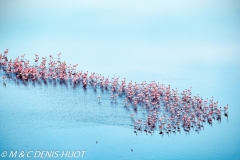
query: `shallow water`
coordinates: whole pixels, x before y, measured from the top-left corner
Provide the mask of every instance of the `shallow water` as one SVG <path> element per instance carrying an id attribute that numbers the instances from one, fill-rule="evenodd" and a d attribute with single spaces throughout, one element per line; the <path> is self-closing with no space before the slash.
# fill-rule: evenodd
<path id="1" fill-rule="evenodd" d="M 156 130 L 152 135 L 144 132 L 136 134 L 133 133 L 133 124 L 130 117 L 132 110 L 127 110 L 123 107 L 121 98 L 115 103 L 111 103 L 109 99 L 110 94 L 106 91 L 102 92 L 98 89 L 96 93 L 90 86 L 86 91 L 80 85 L 74 88 L 70 85 L 66 85 L 52 82 L 45 83 L 36 83 L 29 81 L 26 85 L 21 82 L 17 83 L 12 80 L 7 80 L 7 86 L 0 85 L 1 92 L 0 93 L 1 102 L 0 106 L 1 122 L 1 136 L 0 151 L 6 151 L 9 153 L 13 150 L 22 151 L 53 150 L 65 150 L 69 151 L 76 150 L 85 150 L 84 159 L 239 159 L 240 156 L 238 152 L 240 147 L 239 140 L 240 126 L 239 128 L 238 110 L 239 102 L 237 99 L 239 91 L 235 87 L 236 83 L 226 84 L 220 80 L 215 85 L 204 82 L 199 83 L 198 79 L 193 80 L 187 77 L 182 78 L 153 73 L 146 73 L 142 74 L 136 72 L 132 73 L 125 73 L 126 76 L 140 82 L 141 78 L 147 77 L 147 81 L 153 79 L 162 83 L 167 82 L 174 87 L 183 88 L 190 85 L 193 86 L 193 95 L 198 94 L 205 98 L 213 95 L 219 102 L 219 106 L 225 106 L 226 102 L 230 104 L 229 111 L 229 118 L 223 117 L 221 124 L 214 120 L 212 126 L 206 124 L 203 130 L 198 133 L 192 130 L 188 135 L 183 130 L 179 133 L 161 136 Z M 97 95 L 102 95 L 101 104 L 97 103 Z M 211 82 L 212 78 L 207 81 Z M 3 75 L 3 70 L 0 74 Z M 120 72 L 118 74 L 125 74 Z M 59 157 L 54 159 L 60 159 Z"/>
<path id="2" fill-rule="evenodd" d="M 62 52 L 61 59 L 70 64 L 78 64 L 77 70 L 101 73 L 106 77 L 116 75 L 122 79 L 126 77 L 127 82 L 156 81 L 166 85 L 170 84 L 172 89 L 178 88 L 179 92 L 192 86 L 192 95 L 200 95 L 204 99 L 213 97 L 222 108 L 229 103 L 229 118 L 223 117 L 221 124 L 214 120 L 212 126 L 206 124 L 203 131 L 199 132 L 191 131 L 188 135 L 184 132 L 162 136 L 156 132 L 152 135 L 144 133 L 134 134 L 132 123 L 130 115 L 133 111 L 129 111 L 124 108 L 120 99 L 114 105 L 110 102 L 108 93 L 99 91 L 95 92 L 89 87 L 86 91 L 80 86 L 74 88 L 67 86 L 53 83 L 41 84 L 29 82 L 26 86 L 21 83 L 17 84 L 12 80 L 7 80 L 5 88 L 2 82 L 2 77 L 4 73 L 0 70 L 0 160 L 4 151 L 28 151 L 85 150 L 86 152 L 83 158 L 76 159 L 178 159 L 240 159 L 240 100 L 240 39 L 239 2 L 234 0 L 226 1 L 193 0 L 177 1 L 111 1 L 107 0 L 95 2 L 90 0 L 86 1 L 40 1 L 25 0 L 16 2 L 11 0 L 5 1 L 0 1 L 0 52 L 7 48 L 9 49 L 8 58 L 12 59 L 25 54 L 25 58 L 33 62 L 35 54 L 48 59 L 51 53 L 55 59 L 58 53 Z M 101 104 L 97 103 L 97 97 L 100 93 L 102 97 Z M 62 159 L 58 157 L 54 159 Z"/>

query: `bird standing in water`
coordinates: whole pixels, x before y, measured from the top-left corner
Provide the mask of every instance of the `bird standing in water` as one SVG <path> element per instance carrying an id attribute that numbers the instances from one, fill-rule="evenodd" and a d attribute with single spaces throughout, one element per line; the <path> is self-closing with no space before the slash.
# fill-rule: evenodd
<path id="1" fill-rule="evenodd" d="M 101 95 L 99 95 L 98 98 L 98 103 L 102 102 L 101 101 Z"/>
<path id="2" fill-rule="evenodd" d="M 104 76 L 93 73 L 88 77 L 88 70 L 85 74 L 83 71 L 77 71 L 76 68 L 78 64 L 72 66 L 68 66 L 65 61 L 61 62 L 60 57 L 61 51 L 58 55 L 57 61 L 54 61 L 53 56 L 49 55 L 51 62 L 47 63 L 47 58 L 42 57 L 42 61 L 39 66 L 38 54 L 35 54 L 35 66 L 30 66 L 29 60 L 24 59 L 25 54 L 20 57 L 22 58 L 17 57 L 14 61 L 7 59 L 8 49 L 5 50 L 4 55 L 0 54 L 0 69 L 4 68 L 6 75 L 2 77 L 4 87 L 6 87 L 7 80 L 15 74 L 14 80 L 19 79 L 25 83 L 29 80 L 39 82 L 42 78 L 46 84 L 49 79 L 51 79 L 66 83 L 66 84 L 71 83 L 75 85 L 82 83 L 85 90 L 87 89 L 87 86 L 92 85 L 95 92 L 98 88 L 99 84 L 102 91 L 105 89 L 112 93 L 110 100 L 113 102 L 117 103 L 117 98 L 123 96 L 124 101 L 123 105 L 129 110 L 132 108 L 134 112 L 129 116 L 134 123 L 134 129 L 137 129 L 141 133 L 143 125 L 142 120 L 144 121 L 144 131 L 152 135 L 157 128 L 159 128 L 159 134 L 163 135 L 165 134 L 175 133 L 176 128 L 179 133 L 181 126 L 187 133 L 191 130 L 190 127 L 195 129 L 194 130 L 198 132 L 203 127 L 203 123 L 207 121 L 208 123 L 212 125 L 212 121 L 216 119 L 221 121 L 221 111 L 224 111 L 224 116 L 228 118 L 228 103 L 224 108 L 224 110 L 218 108 L 218 101 L 214 102 L 214 97 L 205 100 L 197 94 L 197 96 L 192 96 L 192 88 L 183 90 L 182 93 L 178 93 L 178 89 L 171 89 L 170 85 L 166 86 L 163 84 L 156 83 L 154 80 L 147 84 L 145 80 L 140 84 L 132 84 L 132 81 L 126 83 L 125 78 L 119 85 L 119 77 L 107 78 L 104 81 Z M 101 96 L 99 93 L 97 100 L 101 107 Z M 137 112 L 140 107 L 142 109 L 143 117 Z M 146 119 L 144 114 L 148 114 Z M 136 121 L 134 120 L 140 118 L 141 119 Z M 137 135 L 137 131 L 133 132 Z M 97 140 L 95 144 L 99 144 Z M 45 65 L 49 64 L 49 66 Z M 133 149 L 131 149 L 132 153 Z"/>

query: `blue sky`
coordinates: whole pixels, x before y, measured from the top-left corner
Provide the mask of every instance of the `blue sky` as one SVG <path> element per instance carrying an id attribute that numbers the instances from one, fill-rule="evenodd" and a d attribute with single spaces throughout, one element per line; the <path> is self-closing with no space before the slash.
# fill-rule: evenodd
<path id="1" fill-rule="evenodd" d="M 206 0 L 200 1 L 141 1 L 113 1 L 107 0 L 95 2 L 93 1 L 32 1 L 28 0 L 22 1 L 8 1 L 0 0 L 0 47 L 3 53 L 4 48 L 9 48 L 9 54 L 15 57 L 24 53 L 31 59 L 35 53 L 45 56 L 50 54 L 57 55 L 61 50 L 64 60 L 70 63 L 81 63 L 81 69 L 95 71 L 108 70 L 110 65 L 113 70 L 117 70 L 121 64 L 121 70 L 151 70 L 164 73 L 166 69 L 175 71 L 175 67 L 179 68 L 190 65 L 197 65 L 198 67 L 204 64 L 220 66 L 225 65 L 239 68 L 240 54 L 240 2 L 232 0 L 224 1 L 223 0 L 217 1 Z M 123 63 L 128 65 L 122 66 Z"/>

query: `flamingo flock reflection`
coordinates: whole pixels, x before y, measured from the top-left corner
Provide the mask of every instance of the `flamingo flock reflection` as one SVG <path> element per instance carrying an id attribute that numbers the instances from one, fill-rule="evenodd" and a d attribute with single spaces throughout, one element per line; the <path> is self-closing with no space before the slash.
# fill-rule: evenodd
<path id="1" fill-rule="evenodd" d="M 11 76 L 22 81 L 44 81 L 45 83 L 50 80 L 68 83 L 75 85 L 82 85 L 84 89 L 91 87 L 96 91 L 98 89 L 110 91 L 110 100 L 112 104 L 118 101 L 118 97 L 124 97 L 122 103 L 125 108 L 129 110 L 132 109 L 133 113 L 129 116 L 133 123 L 134 132 L 136 135 L 140 132 L 144 131 L 147 134 L 151 134 L 157 131 L 162 135 L 184 131 L 188 133 L 191 130 L 198 132 L 204 128 L 204 124 L 208 124 L 212 125 L 214 119 L 215 120 L 221 122 L 222 112 L 228 119 L 228 104 L 223 108 L 218 106 L 218 101 L 214 101 L 214 97 L 205 100 L 198 95 L 194 96 L 192 94 L 192 87 L 179 92 L 178 89 L 172 89 L 170 85 L 165 86 L 165 85 L 158 82 L 152 81 L 148 84 L 145 80 L 140 84 L 131 81 L 127 83 L 126 78 L 120 80 L 120 78 L 115 76 L 109 78 L 97 73 L 90 73 L 81 71 L 77 71 L 78 64 L 72 65 L 60 60 L 61 52 L 58 54 L 56 59 L 54 60 L 52 55 L 49 55 L 49 58 L 45 57 L 41 57 L 41 63 L 39 60 L 39 55 L 35 54 L 34 64 L 30 65 L 30 61 L 26 59 L 24 54 L 14 59 L 8 59 L 8 49 L 5 49 L 4 54 L 0 54 L 0 67 L 5 71 L 5 75 L 2 78 L 4 87 L 5 86 L 7 77 Z M 101 104 L 101 94 L 97 98 L 97 102 Z"/>

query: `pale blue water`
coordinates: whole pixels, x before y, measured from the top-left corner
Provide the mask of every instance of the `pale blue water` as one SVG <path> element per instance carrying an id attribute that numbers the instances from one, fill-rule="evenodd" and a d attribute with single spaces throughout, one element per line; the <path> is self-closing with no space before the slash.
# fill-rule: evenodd
<path id="1" fill-rule="evenodd" d="M 65 60 L 69 64 L 78 64 L 78 70 L 101 73 L 106 76 L 117 76 L 138 82 L 155 80 L 166 85 L 170 84 L 172 88 L 177 88 L 181 91 L 192 86 L 193 95 L 199 94 L 204 99 L 214 97 L 222 107 L 229 103 L 229 119 L 223 117 L 221 124 L 216 121 L 213 122 L 213 126 L 205 125 L 204 130 L 198 133 L 191 131 L 189 135 L 184 132 L 161 136 L 156 131 L 152 136 L 144 133 L 135 135 L 130 117 L 132 110 L 128 111 L 121 104 L 120 99 L 117 104 L 110 104 L 108 93 L 95 92 L 91 89 L 84 91 L 81 86 L 74 88 L 52 83 L 44 84 L 18 84 L 11 80 L 6 81 L 6 88 L 2 84 L 2 77 L 0 82 L 0 152 L 15 150 L 19 151 L 54 150 L 86 150 L 85 156 L 79 159 L 231 159 L 240 159 L 240 121 L 239 117 L 240 109 L 240 93 L 239 89 L 240 77 L 240 35 L 239 2 L 234 0 L 213 2 L 209 1 L 189 1 L 153 2 L 125 1 L 115 2 L 109 1 L 97 2 L 89 1 L 85 2 L 75 1 L 71 3 L 55 1 L 48 2 L 44 1 L 34 2 L 28 1 L 0 1 L 0 54 L 7 48 L 9 49 L 9 60 L 25 53 L 27 59 L 33 60 L 35 53 L 42 57 L 47 57 L 51 53 L 55 59 L 58 53 L 62 52 L 61 60 Z M 102 94 L 102 104 L 97 104 L 97 94 Z M 4 76 L 2 70 L 0 76 Z"/>
<path id="2" fill-rule="evenodd" d="M 34 86 L 32 82 L 27 85 L 15 83 L 13 80 L 8 80 L 6 89 L 2 84 L 0 93 L 1 103 L 1 141 L 0 150 L 9 152 L 12 150 L 24 151 L 35 150 L 87 150 L 83 159 L 183 159 L 239 159 L 239 126 L 238 111 L 239 101 L 237 100 L 239 91 L 235 89 L 233 84 L 220 87 L 213 87 L 207 84 L 190 81 L 186 78 L 167 78 L 162 75 L 152 74 L 148 74 L 147 78 L 153 78 L 178 84 L 178 88 L 190 83 L 193 87 L 193 94 L 198 93 L 203 96 L 211 94 L 218 100 L 221 106 L 229 102 L 229 120 L 223 117 L 221 124 L 214 120 L 213 126 L 205 125 L 204 130 L 198 133 L 191 130 L 189 135 L 184 132 L 161 136 L 156 132 L 151 136 L 150 134 L 140 133 L 136 136 L 133 132 L 133 128 L 130 116 L 132 112 L 125 109 L 119 100 L 117 104 L 111 104 L 108 93 L 102 93 L 99 89 L 96 94 L 90 87 L 86 92 L 81 86 L 74 88 L 64 85 L 49 83 L 46 86 L 43 82 L 40 86 L 37 82 Z M 97 94 L 102 94 L 102 103 L 98 105 L 97 100 Z M 137 76 L 132 74 L 128 77 L 132 77 Z"/>

